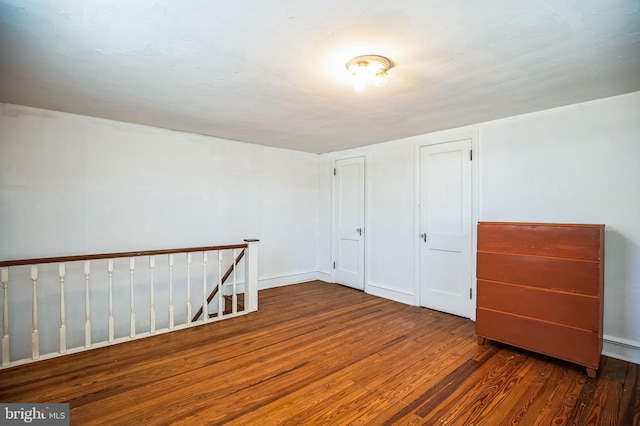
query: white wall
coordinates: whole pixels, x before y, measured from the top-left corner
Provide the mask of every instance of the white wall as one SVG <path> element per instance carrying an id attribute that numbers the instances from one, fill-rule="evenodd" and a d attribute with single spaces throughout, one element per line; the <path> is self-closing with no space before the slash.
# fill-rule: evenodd
<path id="1" fill-rule="evenodd" d="M 0 107 L 0 258 L 4 259 L 221 244 L 242 242 L 243 238 L 260 238 L 260 277 L 267 278 L 315 270 L 315 243 L 317 200 L 317 155 L 147 127 L 5 104 Z"/>
<path id="2" fill-rule="evenodd" d="M 368 257 L 366 291 L 407 303 L 416 303 L 416 242 L 419 233 L 415 228 L 415 195 L 416 145 L 456 135 L 473 133 L 479 135 L 479 150 L 476 154 L 478 173 L 479 220 L 584 223 L 606 223 L 605 302 L 605 353 L 640 362 L 640 233 L 640 92 L 533 113 L 371 146 L 361 150 L 368 154 L 367 175 L 369 190 L 367 194 L 367 240 Z M 330 186 L 324 185 L 319 195 L 320 205 L 330 203 Z M 319 258 L 331 259 L 330 245 L 319 246 Z M 329 163 L 343 151 L 322 156 L 320 160 Z M 320 226 L 321 232 L 330 233 L 330 221 L 326 221 Z M 322 174 L 329 171 L 322 169 L 320 180 L 327 179 Z"/>
<path id="3" fill-rule="evenodd" d="M 0 106 L 0 259 L 8 259 L 221 244 L 242 242 L 243 238 L 260 238 L 260 278 L 270 278 L 302 272 L 315 271 L 316 267 L 317 155 L 87 117 L 4 104 Z"/>

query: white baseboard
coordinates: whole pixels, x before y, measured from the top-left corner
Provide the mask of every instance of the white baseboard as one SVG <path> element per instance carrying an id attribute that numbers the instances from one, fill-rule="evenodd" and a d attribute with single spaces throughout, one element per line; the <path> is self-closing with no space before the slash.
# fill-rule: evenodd
<path id="1" fill-rule="evenodd" d="M 258 288 L 259 290 L 300 283 L 319 279 L 325 281 L 326 281 L 324 275 L 329 275 L 315 271 L 310 272 L 291 274 L 266 278 L 258 278 Z M 330 274 L 328 282 L 330 282 Z"/>
<path id="2" fill-rule="evenodd" d="M 320 271 L 316 271 L 316 279 L 321 281 L 329 283 L 333 283 L 333 277 L 331 273 Z"/>
<path id="3" fill-rule="evenodd" d="M 366 292 L 369 294 L 388 299 L 409 305 L 415 305 L 415 296 L 413 293 L 403 289 L 394 288 L 383 284 L 369 282 L 366 287 Z"/>
<path id="4" fill-rule="evenodd" d="M 323 281 L 328 283 L 332 283 L 332 277 L 329 273 L 318 271 L 310 272 L 291 274 L 266 278 L 258 278 L 258 289 L 260 290 L 282 286 L 317 280 Z M 224 284 L 224 294 L 228 295 L 232 294 L 232 284 L 228 282 Z M 236 283 L 237 293 L 243 293 L 245 287 L 244 280 Z"/>
<path id="5" fill-rule="evenodd" d="M 300 283 L 309 281 L 318 280 L 329 283 L 333 283 L 333 278 L 330 273 L 322 271 L 314 271 L 312 272 L 302 273 L 279 276 L 268 278 L 262 278 L 258 280 L 258 286 L 259 290 Z M 410 305 L 415 305 L 415 295 L 407 290 L 395 288 L 382 284 L 369 282 L 366 286 L 366 292 L 373 295 L 402 303 Z"/>
<path id="6" fill-rule="evenodd" d="M 640 342 L 632 340 L 620 338 L 608 335 L 603 335 L 603 350 L 602 354 L 610 357 L 619 359 L 637 364 L 640 364 Z"/>

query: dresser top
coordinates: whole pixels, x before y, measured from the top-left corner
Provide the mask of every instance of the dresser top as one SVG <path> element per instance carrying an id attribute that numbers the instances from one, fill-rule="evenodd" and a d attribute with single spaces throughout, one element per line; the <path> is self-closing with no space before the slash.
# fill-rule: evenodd
<path id="1" fill-rule="evenodd" d="M 576 227 L 597 228 L 601 228 L 606 226 L 603 224 L 581 224 L 559 223 L 550 223 L 528 222 L 497 222 L 479 221 L 477 225 L 496 225 L 523 226 L 533 226 L 531 227 L 540 226 L 568 227 Z"/>

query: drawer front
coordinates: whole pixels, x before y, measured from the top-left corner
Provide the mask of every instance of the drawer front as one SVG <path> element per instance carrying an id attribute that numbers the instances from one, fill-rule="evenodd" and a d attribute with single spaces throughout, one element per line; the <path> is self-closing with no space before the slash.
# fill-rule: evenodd
<path id="1" fill-rule="evenodd" d="M 599 261 L 601 256 L 601 242 L 604 230 L 604 225 L 581 225 L 567 226 L 548 224 L 525 224 L 487 223 L 479 222 L 478 227 L 478 251 L 484 251 L 510 253 L 586 260 Z"/>
<path id="2" fill-rule="evenodd" d="M 602 347 L 597 333 L 584 331 L 555 324 L 547 323 L 532 319 L 478 308 L 477 315 L 476 332 L 478 336 L 483 337 L 568 361 L 594 369 L 598 368 Z"/>
<path id="3" fill-rule="evenodd" d="M 477 278 L 479 279 L 525 285 L 577 293 L 594 296 L 598 296 L 600 291 L 600 264 L 592 261 L 587 261 L 540 257 L 484 252 L 478 251 L 477 256 Z"/>
<path id="4" fill-rule="evenodd" d="M 599 299 L 595 297 L 556 292 L 535 288 L 504 284 L 489 281 L 477 280 L 477 307 L 499 311 L 570 326 L 597 332 L 600 324 L 599 311 Z"/>

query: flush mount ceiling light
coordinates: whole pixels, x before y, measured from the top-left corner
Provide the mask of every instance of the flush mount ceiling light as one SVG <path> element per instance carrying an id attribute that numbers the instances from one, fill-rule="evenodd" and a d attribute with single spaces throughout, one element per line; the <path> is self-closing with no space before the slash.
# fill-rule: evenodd
<path id="1" fill-rule="evenodd" d="M 376 55 L 362 55 L 354 58 L 347 62 L 346 67 L 353 76 L 354 78 L 354 89 L 357 91 L 363 91 L 369 83 L 373 83 L 375 86 L 379 87 L 385 84 L 388 71 L 392 66 L 391 61 L 384 57 Z"/>

